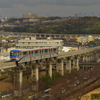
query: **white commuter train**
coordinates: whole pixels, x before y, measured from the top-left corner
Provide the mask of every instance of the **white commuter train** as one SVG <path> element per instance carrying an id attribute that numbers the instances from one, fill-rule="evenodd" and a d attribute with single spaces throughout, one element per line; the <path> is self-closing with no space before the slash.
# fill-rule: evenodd
<path id="1" fill-rule="evenodd" d="M 30 63 L 34 61 L 36 61 L 36 62 L 44 60 L 45 59 L 46 60 L 50 59 L 49 60 L 52 58 L 56 59 L 58 55 L 58 47 L 47 47 L 43 48 L 39 48 L 29 49 L 15 50 L 11 50 L 10 53 L 10 57 L 11 61 L 16 61 L 17 66 L 19 63 L 26 63 L 24 64 L 29 63 Z"/>

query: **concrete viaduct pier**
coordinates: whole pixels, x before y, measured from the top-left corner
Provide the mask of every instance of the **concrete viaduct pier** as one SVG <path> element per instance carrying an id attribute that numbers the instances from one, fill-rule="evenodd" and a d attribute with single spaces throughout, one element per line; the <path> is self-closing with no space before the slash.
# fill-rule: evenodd
<path id="1" fill-rule="evenodd" d="M 36 82 L 34 83 L 36 84 L 32 85 L 32 90 L 37 91 L 39 88 L 38 82 L 39 80 L 39 68 L 43 68 L 45 65 L 46 74 L 48 74 L 51 78 L 52 76 L 52 72 L 53 64 L 56 64 L 56 71 L 60 73 L 63 77 L 65 69 L 68 73 L 72 73 L 71 72 L 72 69 L 76 69 L 78 72 L 80 68 L 79 65 L 79 63 L 80 61 L 85 62 L 90 62 L 98 59 L 99 57 L 100 59 L 100 46 L 96 47 L 83 50 L 73 51 L 72 52 L 60 53 L 57 58 L 58 59 L 55 59 L 51 58 L 53 59 L 46 61 L 44 58 L 44 61 L 36 63 L 35 61 L 30 65 L 25 66 L 23 63 L 20 67 L 17 67 L 15 63 L 13 62 L 1 62 L 0 65 L 0 70 L 1 72 L 8 69 L 13 70 L 14 74 L 14 94 L 15 96 L 19 96 L 20 97 L 22 95 L 23 91 L 22 92 L 23 84 L 23 80 L 22 82 L 23 74 L 23 70 L 24 72 L 26 67 L 31 70 L 31 77 L 32 81 Z M 65 66 L 64 67 L 64 62 L 67 65 Z"/>

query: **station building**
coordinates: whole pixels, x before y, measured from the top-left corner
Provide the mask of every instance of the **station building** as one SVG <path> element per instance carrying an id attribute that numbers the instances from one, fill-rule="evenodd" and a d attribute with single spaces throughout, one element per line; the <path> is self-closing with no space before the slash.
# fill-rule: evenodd
<path id="1" fill-rule="evenodd" d="M 19 47 L 19 49 L 23 48 L 21 49 L 26 48 L 30 49 L 29 48 L 31 49 L 34 48 L 38 48 L 49 47 L 53 46 L 56 47 L 54 46 L 58 47 L 59 53 L 64 52 L 62 51 L 63 45 L 63 40 L 53 40 L 53 39 L 49 37 L 47 39 L 39 40 L 38 40 L 34 37 L 30 37 L 32 38 L 27 38 L 19 40 L 16 41 L 16 45 L 15 43 L 17 50 Z"/>

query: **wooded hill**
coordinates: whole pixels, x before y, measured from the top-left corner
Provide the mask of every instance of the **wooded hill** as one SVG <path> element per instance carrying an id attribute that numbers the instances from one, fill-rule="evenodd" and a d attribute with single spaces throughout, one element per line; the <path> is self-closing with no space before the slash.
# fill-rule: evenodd
<path id="1" fill-rule="evenodd" d="M 75 19 L 70 19 L 63 21 L 54 22 L 46 23 L 39 23 L 32 26 L 33 25 L 27 25 L 19 27 L 7 27 L 9 26 L 5 27 L 1 27 L 0 30 L 8 31 L 17 32 L 21 32 L 36 33 L 45 33 L 60 34 L 99 34 L 100 32 L 100 18 L 94 17 L 95 18 L 91 17 L 83 17 Z"/>

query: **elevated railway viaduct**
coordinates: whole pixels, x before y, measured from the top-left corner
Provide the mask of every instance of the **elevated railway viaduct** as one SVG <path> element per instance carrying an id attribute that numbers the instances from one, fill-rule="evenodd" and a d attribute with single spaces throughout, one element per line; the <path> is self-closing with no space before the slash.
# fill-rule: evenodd
<path id="1" fill-rule="evenodd" d="M 0 37 L 6 36 L 4 37 L 8 36 L 6 37 L 21 37 L 25 38 L 26 37 L 33 37 L 31 36 L 38 38 L 44 38 L 51 37 L 57 39 L 55 38 L 59 39 L 63 39 L 68 38 L 66 39 L 72 38 L 70 39 L 75 39 L 80 36 L 88 36 L 92 34 L 54 34 L 40 33 L 28 33 L 22 32 L 24 33 L 20 32 L 22 33 L 18 32 L 0 32 Z M 100 35 L 98 34 L 93 34 L 94 39 L 100 38 Z"/>
<path id="2" fill-rule="evenodd" d="M 17 96 L 21 96 L 22 94 L 22 79 L 23 71 L 24 71 L 26 67 L 31 69 L 31 74 L 32 80 L 33 78 L 36 82 L 36 85 L 32 86 L 33 91 L 34 90 L 38 90 L 39 86 L 38 88 L 39 72 L 39 68 L 43 68 L 45 65 L 46 72 L 51 78 L 52 76 L 52 64 L 56 63 L 54 64 L 56 64 L 56 68 L 57 72 L 61 73 L 61 75 L 64 75 L 64 72 L 65 70 L 69 72 L 70 74 L 71 72 L 71 70 L 72 68 L 77 70 L 77 72 L 80 68 L 79 65 L 79 61 L 82 60 L 84 62 L 88 62 L 93 61 L 99 58 L 100 58 L 100 46 L 96 47 L 82 50 L 74 51 L 67 52 L 65 53 L 60 53 L 57 58 L 58 59 L 53 59 L 49 61 L 50 60 L 46 61 L 44 58 L 43 62 L 39 62 L 37 63 L 36 61 L 32 61 L 34 62 L 30 65 L 26 65 L 22 64 L 22 65 L 18 67 L 19 66 L 16 66 L 15 62 L 0 62 L 0 72 L 1 72 L 8 69 L 12 70 L 14 73 L 14 95 Z M 66 63 L 66 68 L 64 68 L 64 63 Z M 72 65 L 73 62 L 73 67 Z"/>

